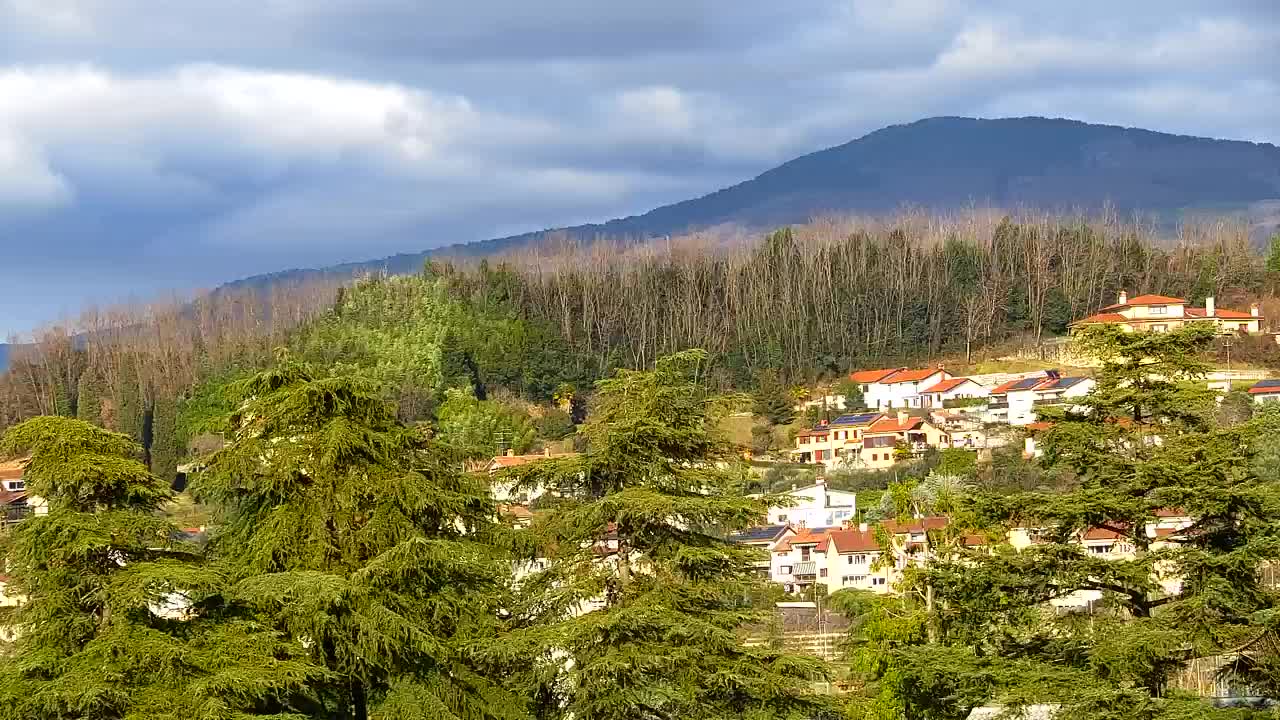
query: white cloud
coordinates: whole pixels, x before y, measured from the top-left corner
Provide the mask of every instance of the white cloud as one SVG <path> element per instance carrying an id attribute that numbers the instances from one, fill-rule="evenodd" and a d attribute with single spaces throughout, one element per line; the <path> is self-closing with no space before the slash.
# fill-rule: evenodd
<path id="1" fill-rule="evenodd" d="M 7 209 L 16 214 L 34 210 L 46 210 L 68 202 L 71 198 L 72 192 L 65 179 L 54 172 L 37 152 L 6 133 L 0 127 L 0 214 Z"/>

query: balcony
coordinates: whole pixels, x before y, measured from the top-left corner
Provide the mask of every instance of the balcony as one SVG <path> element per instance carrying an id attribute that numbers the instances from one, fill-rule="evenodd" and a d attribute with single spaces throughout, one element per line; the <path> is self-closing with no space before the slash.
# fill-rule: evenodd
<path id="1" fill-rule="evenodd" d="M 1009 404 L 1007 400 L 993 400 L 987 404 L 988 410 L 1009 409 Z"/>
<path id="2" fill-rule="evenodd" d="M 812 561 L 805 562 L 800 562 L 795 564 L 793 570 L 793 575 L 796 577 L 815 577 L 817 573 L 816 562 Z"/>

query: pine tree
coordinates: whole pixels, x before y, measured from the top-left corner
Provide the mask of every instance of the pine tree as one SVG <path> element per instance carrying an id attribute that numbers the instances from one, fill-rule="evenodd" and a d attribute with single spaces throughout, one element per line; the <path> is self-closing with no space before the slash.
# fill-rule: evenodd
<path id="1" fill-rule="evenodd" d="M 715 431 L 719 402 L 708 396 L 699 378 L 706 356 L 699 350 L 662 358 L 651 371 L 624 371 L 598 384 L 599 394 L 591 416 L 581 430 L 588 442 L 582 456 L 530 464 L 515 471 L 515 479 L 526 487 L 543 486 L 560 497 L 560 505 L 538 529 L 541 546 L 550 552 L 550 570 L 527 580 L 528 601 L 523 620 L 535 625 L 533 652 L 541 654 L 527 677 L 538 717 L 604 720 L 765 717 L 785 718 L 809 715 L 820 706 L 807 683 L 823 674 L 818 664 L 768 649 L 743 647 L 737 632 L 745 622 L 760 620 L 744 599 L 752 585 L 751 552 L 724 539 L 724 534 L 762 521 L 769 501 L 741 496 L 737 455 Z M 593 598 L 599 598 L 604 607 L 582 614 Z"/>
<path id="2" fill-rule="evenodd" d="M 12 532 L 6 559 L 10 593 L 23 599 L 12 620 L 18 638 L 0 660 L 0 718 L 30 720 L 167 719 L 263 715 L 281 717 L 298 684 L 316 673 L 270 633 L 263 632 L 251 621 L 222 614 L 211 590 L 220 584 L 217 574 L 202 566 L 195 549 L 175 540 L 175 530 L 155 512 L 170 497 L 168 487 L 152 475 L 138 459 L 141 450 L 131 439 L 76 420 L 43 416 L 11 428 L 0 443 L 0 455 L 30 457 L 25 477 L 29 491 L 47 502 L 47 513 L 27 518 Z"/>
<path id="3" fill-rule="evenodd" d="M 776 370 L 766 370 L 758 374 L 757 381 L 757 387 L 754 397 L 754 414 L 767 418 L 769 422 L 778 425 L 790 424 L 795 418 L 795 402 Z"/>
<path id="4" fill-rule="evenodd" d="M 1035 542 L 1017 552 L 1006 548 L 939 563 L 910 576 L 909 587 L 930 587 L 936 600 L 927 620 L 938 642 L 903 651 L 909 677 L 902 685 L 907 706 L 923 713 L 940 697 L 952 697 L 951 715 L 936 709 L 925 717 L 962 717 L 967 702 L 1062 702 L 1072 718 L 1216 717 L 1219 711 L 1170 691 L 1171 680 L 1192 658 L 1226 656 L 1227 670 L 1274 688 L 1280 676 L 1268 659 L 1278 640 L 1273 623 L 1280 597 L 1265 574 L 1280 558 L 1280 476 L 1260 469 L 1259 460 L 1278 425 L 1268 417 L 1227 428 L 1214 428 L 1212 398 L 1199 380 L 1207 369 L 1202 359 L 1214 336 L 1214 328 L 1200 323 L 1171 333 L 1124 333 L 1110 327 L 1086 331 L 1080 345 L 1102 361 L 1095 390 L 1075 408 L 1044 414 L 1055 425 L 1041 436 L 1047 464 L 1075 475 L 1072 489 L 1057 493 L 1035 492 L 977 498 L 969 507 L 971 525 L 990 528 L 995 539 L 1011 528 L 1029 528 Z M 1087 531 L 1113 538 L 1118 555 L 1100 556 L 1084 551 L 1078 540 Z M 1161 512 L 1172 509 L 1191 517 L 1190 527 L 1155 533 L 1148 529 Z M 1086 615 L 1055 616 L 1049 602 L 1089 598 L 1099 598 Z"/>
<path id="5" fill-rule="evenodd" d="M 364 720 L 378 703 L 386 703 L 385 717 L 480 718 L 509 714 L 518 709 L 476 670 L 478 642 L 494 635 L 504 567 L 482 541 L 491 531 L 495 510 L 482 484 L 460 472 L 421 437 L 399 422 L 373 382 L 353 377 L 323 376 L 286 358 L 275 368 L 233 385 L 230 391 L 239 409 L 229 419 L 229 444 L 213 456 L 193 489 L 197 496 L 222 508 L 211 549 L 234 579 L 233 597 L 265 615 L 286 638 L 306 643 L 312 661 L 326 671 L 326 679 L 311 688 L 331 709 L 318 717 Z"/>

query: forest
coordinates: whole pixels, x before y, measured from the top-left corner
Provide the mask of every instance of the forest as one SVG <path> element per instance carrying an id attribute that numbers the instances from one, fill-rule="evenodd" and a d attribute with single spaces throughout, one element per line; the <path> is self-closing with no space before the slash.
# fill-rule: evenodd
<path id="1" fill-rule="evenodd" d="M 269 366 L 278 347 L 320 367 L 341 367 L 376 380 L 406 423 L 441 423 L 441 411 L 469 434 L 477 456 L 495 453 L 494 435 L 522 439 L 520 447 L 566 436 L 566 416 L 580 422 L 596 382 L 616 369 L 649 367 L 657 358 L 694 346 L 709 351 L 708 382 L 717 389 L 755 392 L 770 385 L 811 385 L 862 367 L 974 357 L 1011 343 L 1032 347 L 1064 333 L 1069 322 L 1111 303 L 1121 289 L 1183 296 L 1196 303 L 1213 294 L 1222 308 L 1261 302 L 1264 316 L 1279 317 L 1280 253 L 1260 253 L 1250 245 L 1248 226 L 1230 219 L 1187 222 L 1173 239 L 1140 222 L 1108 217 L 976 212 L 947 216 L 907 213 L 891 218 L 829 218 L 783 229 L 757 239 L 707 232 L 638 245 L 550 243 L 538 249 L 479 261 L 437 257 L 412 276 L 367 276 L 348 282 L 329 276 L 302 283 L 228 289 L 187 300 L 99 310 L 37 330 L 30 344 L 15 348 L 7 373 L 0 375 L 0 429 L 41 414 L 76 417 L 129 435 L 140 443 L 154 472 L 169 477 L 213 417 L 226 410 L 215 388 Z M 1252 350 L 1259 363 L 1277 363 L 1272 346 L 1233 348 L 1238 358 Z"/>

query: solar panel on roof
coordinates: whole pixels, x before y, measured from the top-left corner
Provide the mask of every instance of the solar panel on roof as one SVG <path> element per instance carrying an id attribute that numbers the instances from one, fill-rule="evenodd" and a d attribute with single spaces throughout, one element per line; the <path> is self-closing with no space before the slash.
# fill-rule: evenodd
<path id="1" fill-rule="evenodd" d="M 865 423 L 876 417 L 879 413 L 864 413 L 858 414 L 843 415 L 836 418 L 832 423 L 834 425 L 853 425 Z"/>
<path id="2" fill-rule="evenodd" d="M 1280 387 L 1280 379 L 1264 379 L 1256 383 L 1254 387 Z"/>
<path id="3" fill-rule="evenodd" d="M 1024 390 L 1032 388 L 1041 383 L 1045 379 L 1041 378 L 1025 378 L 1008 389 L 1013 390 Z"/>
<path id="4" fill-rule="evenodd" d="M 1083 377 L 1065 377 L 1060 379 L 1056 386 L 1056 387 L 1067 388 L 1071 387 L 1087 379 Z"/>

